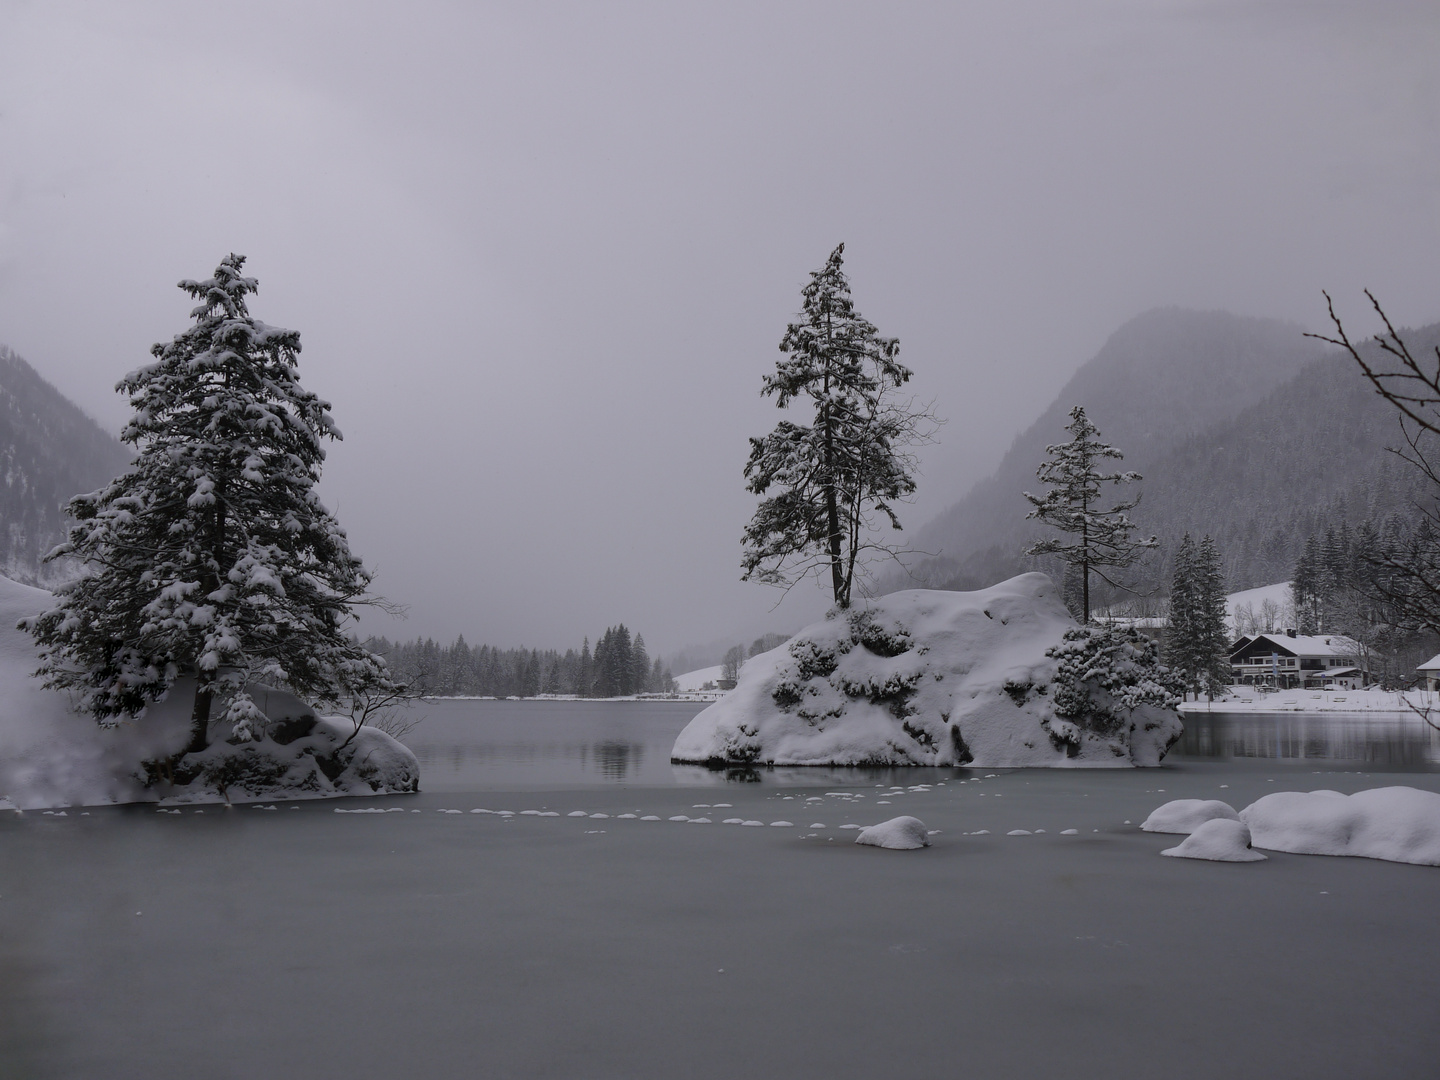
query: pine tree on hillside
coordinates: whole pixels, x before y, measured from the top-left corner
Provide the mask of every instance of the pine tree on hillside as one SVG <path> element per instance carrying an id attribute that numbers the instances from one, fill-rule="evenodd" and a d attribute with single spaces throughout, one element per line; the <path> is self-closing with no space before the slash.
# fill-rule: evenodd
<path id="1" fill-rule="evenodd" d="M 1097 467 L 1103 459 L 1122 459 L 1121 451 L 1098 440 L 1100 433 L 1088 419 L 1082 406 L 1071 409 L 1071 423 L 1065 428 L 1073 436 L 1068 443 L 1048 445 L 1046 452 L 1051 459 L 1040 464 L 1036 475 L 1049 489 L 1042 495 L 1022 494 L 1035 508 L 1027 515 L 1076 538 L 1072 543 L 1056 537 L 1033 542 L 1024 553 L 1030 555 L 1055 554 L 1079 572 L 1081 595 L 1081 622 L 1090 620 L 1090 576 L 1092 572 L 1109 584 L 1119 586 L 1104 570 L 1129 568 L 1143 552 L 1159 546 L 1156 537 L 1137 539 L 1132 535 L 1135 527 L 1126 514 L 1139 503 L 1139 498 L 1119 502 L 1106 509 L 1102 508 L 1102 485 L 1128 483 L 1142 479 L 1137 472 L 1101 473 Z"/>
<path id="2" fill-rule="evenodd" d="M 1175 553 L 1169 595 L 1169 613 L 1164 645 L 1164 662 L 1184 680 L 1187 691 L 1192 688 L 1189 674 L 1197 668 L 1197 657 L 1195 649 L 1198 599 L 1196 557 L 1195 545 L 1189 533 L 1185 533 Z"/>
<path id="3" fill-rule="evenodd" d="M 764 497 L 743 534 L 742 577 L 784 586 L 811 575 L 828 582 L 836 607 L 849 607 L 858 567 L 863 577 L 865 552 L 895 550 L 874 534 L 880 517 L 894 530 L 901 529 L 893 504 L 915 492 L 915 463 L 907 447 L 926 441 L 934 422 L 929 410 L 892 400 L 892 394 L 909 380 L 912 372 L 898 361 L 898 339 L 887 339 L 855 309 L 843 265 L 841 243 L 804 289 L 802 321 L 788 325 L 779 347 L 787 355 L 763 381 L 762 393 L 784 409 L 794 400 L 809 399 L 814 411 L 810 425 L 783 421 L 766 437 L 750 439 L 751 451 L 744 469 L 748 491 Z"/>
<path id="4" fill-rule="evenodd" d="M 74 498 L 68 509 L 78 522 L 50 557 L 73 556 L 87 565 L 88 574 L 56 591 L 56 607 L 25 623 L 41 647 L 40 674 L 49 686 L 74 691 L 80 706 L 103 723 L 139 714 L 186 674 L 196 677 L 190 750 L 204 749 L 214 700 L 226 701 L 225 717 L 245 739 L 263 720 L 243 688 L 253 679 L 271 680 L 319 703 L 335 703 L 379 689 L 394 689 L 383 661 L 357 643 L 349 632 L 353 607 L 368 600 L 369 575 L 315 490 L 325 455 L 324 440 L 340 438 L 325 402 L 301 387 L 296 373 L 299 333 L 266 325 L 249 315 L 246 300 L 258 283 L 241 275 L 244 257 L 230 254 L 207 281 L 182 281 L 179 287 L 196 299 L 193 327 L 151 350 L 156 361 L 126 376 L 117 386 L 135 410 L 121 437 L 139 452 L 132 465 L 104 489 Z"/>
<path id="5" fill-rule="evenodd" d="M 1225 576 L 1221 556 L 1212 538 L 1208 535 L 1202 538 L 1195 559 L 1195 601 L 1193 631 L 1195 637 L 1196 689 L 1212 697 L 1222 692 L 1230 682 L 1232 671 L 1229 661 L 1230 643 L 1227 624 Z"/>
<path id="6" fill-rule="evenodd" d="M 654 689 L 649 686 L 650 678 L 650 660 L 644 642 L 643 636 L 637 633 L 634 638 L 631 649 L 631 664 L 630 683 L 633 693 L 644 693 Z"/>
<path id="7" fill-rule="evenodd" d="M 1227 627 L 1223 568 L 1218 550 L 1211 537 L 1205 536 L 1197 547 L 1187 532 L 1176 552 L 1170 594 L 1170 613 L 1165 645 L 1166 663 L 1178 676 L 1188 691 L 1213 695 L 1222 691 L 1230 680 L 1229 641 Z"/>

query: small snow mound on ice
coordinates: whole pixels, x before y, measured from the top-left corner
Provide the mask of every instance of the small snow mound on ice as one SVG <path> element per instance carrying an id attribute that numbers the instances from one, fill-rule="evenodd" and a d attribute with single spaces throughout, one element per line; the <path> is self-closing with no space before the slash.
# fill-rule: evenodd
<path id="1" fill-rule="evenodd" d="M 742 826 L 755 827 L 764 827 L 764 823 L 762 821 L 754 820 L 745 820 L 741 822 Z"/>
<path id="2" fill-rule="evenodd" d="M 811 823 L 810 828 L 815 829 L 825 828 L 826 827 L 824 823 L 814 822 L 816 823 Z"/>
<path id="3" fill-rule="evenodd" d="M 662 819 L 657 815 L 645 815 L 640 818 L 640 820 L 645 821 L 658 821 Z"/>
<path id="4" fill-rule="evenodd" d="M 519 812 L 521 816 L 540 816 L 541 811 L 531 809 Z"/>
<path id="5" fill-rule="evenodd" d="M 715 808 L 731 808 L 733 804 L 725 803 L 717 803 L 712 805 Z"/>
<path id="6" fill-rule="evenodd" d="M 1067 829 L 1061 831 L 1060 835 L 1078 835 L 1078 830 L 1073 828 Z"/>
<path id="7" fill-rule="evenodd" d="M 1201 825 L 1210 820 L 1240 820 L 1239 815 L 1229 804 L 1218 800 L 1182 799 L 1168 802 L 1154 810 L 1141 825 L 1142 830 L 1160 833 L 1187 834 L 1192 833 Z"/>
<path id="8" fill-rule="evenodd" d="M 603 813 L 593 813 L 587 816 L 591 819 L 608 819 L 610 815 Z"/>
<path id="9" fill-rule="evenodd" d="M 721 823 L 728 824 L 744 824 L 744 819 L 736 817 L 734 818 L 727 818 Z"/>
<path id="10" fill-rule="evenodd" d="M 1266 856 L 1250 848 L 1251 838 L 1250 830 L 1242 820 L 1217 817 L 1202 822 L 1176 847 L 1163 850 L 1161 855 L 1215 861 L 1238 862 L 1264 861 Z"/>
<path id="11" fill-rule="evenodd" d="M 625 813 L 623 814 L 617 815 L 617 820 L 631 820 L 636 819 L 637 815 L 633 813 Z"/>
<path id="12" fill-rule="evenodd" d="M 1006 835 L 1011 836 L 1028 836 L 1033 834 L 1029 830 L 1019 829 L 1009 830 Z"/>
<path id="13" fill-rule="evenodd" d="M 463 812 L 458 809 L 449 809 L 444 811 L 447 814 L 462 814 Z M 377 812 L 385 812 L 381 810 Z"/>
<path id="14" fill-rule="evenodd" d="M 550 811 L 541 811 L 538 816 L 545 817 L 556 817 L 560 816 L 558 812 Z"/>
<path id="15" fill-rule="evenodd" d="M 1296 853 L 1357 856 L 1412 864 L 1440 866 L 1440 794 L 1404 786 L 1393 786 L 1366 790 L 1347 796 L 1332 792 L 1275 792 L 1242 809 L 1239 816 L 1249 827 L 1254 845 L 1265 849 Z"/>
<path id="16" fill-rule="evenodd" d="M 690 819 L 689 823 L 696 824 L 711 824 L 711 819 L 704 817 L 698 817 L 696 818 Z"/>
<path id="17" fill-rule="evenodd" d="M 471 814 L 491 814 L 492 810 L 481 808 L 472 808 L 470 811 Z"/>
<path id="18" fill-rule="evenodd" d="M 1055 584 L 1045 574 L 1029 573 L 976 593 L 912 589 L 877 598 L 805 628 L 785 645 L 750 659 L 742 668 L 736 688 L 697 715 L 675 739 L 672 761 L 703 764 L 1119 767 L 1156 765 L 1182 732 L 1175 699 L 1162 686 L 1150 647 L 1138 639 L 1098 637 L 1103 631 L 1083 631 L 1066 612 Z M 1088 678 L 1073 672 L 1089 670 L 1089 651 L 1104 648 L 1105 668 Z M 905 794 L 897 785 L 886 797 Z"/>
<path id="19" fill-rule="evenodd" d="M 669 821 L 674 822 L 687 822 L 691 819 L 684 815 L 675 815 L 668 818 Z"/>
<path id="20" fill-rule="evenodd" d="M 781 820 L 770 822 L 770 827 L 794 827 L 792 822 Z"/>
<path id="21" fill-rule="evenodd" d="M 984 829 L 980 829 L 969 834 L 976 836 L 982 835 L 989 835 L 990 830 Z"/>
<path id="22" fill-rule="evenodd" d="M 578 811 L 569 812 L 566 816 L 573 818 L 581 818 L 588 817 L 588 813 L 582 810 L 576 810 Z"/>
<path id="23" fill-rule="evenodd" d="M 841 829 L 850 830 L 854 829 L 855 830 L 861 829 L 864 827 L 859 825 L 853 824 L 844 824 L 838 827 Z"/>
<path id="24" fill-rule="evenodd" d="M 860 830 L 857 835 L 854 843 L 896 850 L 911 850 L 926 847 L 930 845 L 925 824 L 917 818 L 910 816 L 900 816 Z"/>

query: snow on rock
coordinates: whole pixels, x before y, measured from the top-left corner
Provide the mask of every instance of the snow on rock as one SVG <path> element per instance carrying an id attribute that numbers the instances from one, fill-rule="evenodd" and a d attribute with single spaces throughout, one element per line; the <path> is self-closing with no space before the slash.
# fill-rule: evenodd
<path id="1" fill-rule="evenodd" d="M 251 801 L 258 798 L 385 794 L 418 790 L 418 761 L 408 749 L 388 735 L 368 726 L 357 731 L 347 718 L 320 717 L 294 695 L 255 683 L 247 688 L 267 722 L 258 741 L 230 741 L 212 728 L 212 743 L 204 752 L 178 758 L 170 769 L 157 764 L 182 752 L 188 741 L 191 696 L 182 680 L 165 699 L 150 706 L 143 715 L 106 728 L 72 709 L 66 694 L 46 689 L 32 674 L 38 664 L 32 637 L 16 627 L 17 621 L 53 606 L 53 595 L 0 577 L 0 795 L 22 809 L 168 799 L 183 802 Z M 191 782 L 176 785 L 170 777 Z"/>
<path id="2" fill-rule="evenodd" d="M 896 850 L 908 850 L 928 847 L 930 843 L 928 838 L 926 825 L 917 818 L 910 816 L 900 816 L 881 823 L 860 829 L 854 843 Z"/>
<path id="3" fill-rule="evenodd" d="M 1177 701 L 1155 659 L 1155 646 L 1134 634 L 1079 627 L 1061 604 L 1059 588 L 1045 575 L 1030 572 L 976 593 L 916 590 L 893 593 L 845 611 L 834 611 L 778 648 L 747 660 L 734 690 L 696 716 L 675 741 L 672 760 L 713 765 L 974 765 L 984 767 L 1047 766 L 1155 766 L 1181 733 Z"/>
<path id="4" fill-rule="evenodd" d="M 1168 802 L 1156 809 L 1140 826 L 1142 830 L 1161 833 L 1190 834 L 1207 821 L 1218 819 L 1240 820 L 1237 813 L 1229 804 L 1216 800 L 1182 799 Z"/>
<path id="5" fill-rule="evenodd" d="M 1244 822 L 1235 818 L 1216 817 L 1201 821 L 1177 847 L 1162 850 L 1161 855 L 1215 861 L 1238 862 L 1264 861 L 1267 856 L 1251 849 L 1251 832 Z"/>
<path id="6" fill-rule="evenodd" d="M 1256 847 L 1294 853 L 1356 856 L 1414 864 L 1440 866 L 1440 794 L 1400 785 L 1360 791 L 1348 796 L 1333 791 L 1277 792 L 1263 797 L 1240 812 L 1239 816 L 1249 827 Z"/>

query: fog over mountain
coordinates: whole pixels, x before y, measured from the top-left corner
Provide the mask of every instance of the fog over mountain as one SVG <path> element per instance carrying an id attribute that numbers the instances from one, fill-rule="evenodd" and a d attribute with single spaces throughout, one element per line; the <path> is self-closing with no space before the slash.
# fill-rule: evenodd
<path id="1" fill-rule="evenodd" d="M 740 536 L 757 503 L 741 476 L 749 444 L 784 416 L 758 393 L 809 273 L 842 240 L 857 307 L 900 346 L 914 393 L 950 421 L 922 455 L 917 501 L 901 510 L 907 538 L 995 470 L 1017 431 L 1029 429 L 1084 361 L 1135 314 L 1173 305 L 1277 318 L 1321 330 L 1327 288 L 1366 333 L 1362 288 L 1373 288 L 1401 323 L 1431 319 L 1440 254 L 1440 83 L 1433 75 L 1440 9 L 1432 0 L 1291 3 L 1220 0 L 977 0 L 965 4 L 753 3 L 367 3 L 251 1 L 242 9 L 160 0 L 110 5 L 0 2 L 0 336 L 106 429 L 118 432 L 128 409 L 112 387 L 187 323 L 191 301 L 173 287 L 239 252 L 260 284 L 253 315 L 302 334 L 302 385 L 332 403 L 344 442 L 329 448 L 321 490 L 384 595 L 409 607 L 408 623 L 376 618 L 373 633 L 565 648 L 607 625 L 642 626 L 655 653 L 808 624 L 828 603 L 809 583 L 786 595 L 740 579 Z M 1284 376 L 1233 370 L 1228 386 L 1152 418 L 1096 415 L 1102 429 L 1143 465 L 1156 438 L 1193 434 Z M 1062 436 L 1049 420 L 1036 429 L 1032 448 Z"/>

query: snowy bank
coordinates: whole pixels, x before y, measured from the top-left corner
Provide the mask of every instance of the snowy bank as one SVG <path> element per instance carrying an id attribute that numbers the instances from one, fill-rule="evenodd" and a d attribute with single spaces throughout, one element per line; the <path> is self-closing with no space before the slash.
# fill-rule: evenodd
<path id="1" fill-rule="evenodd" d="M 1311 854 L 1358 856 L 1397 862 L 1440 866 L 1440 794 L 1399 785 L 1362 791 L 1347 796 L 1335 791 L 1275 792 L 1240 810 L 1239 818 L 1249 826 L 1254 846 L 1277 851 Z"/>
<path id="2" fill-rule="evenodd" d="M 231 743 L 219 732 L 205 752 L 176 759 L 167 767 L 157 764 L 180 753 L 188 742 L 190 703 L 183 682 L 141 716 L 106 729 L 71 708 L 67 695 L 44 688 L 31 674 L 39 664 L 31 636 L 15 627 L 18 621 L 53 605 L 51 594 L 0 577 L 0 796 L 22 809 L 157 800 L 194 802 L 380 794 L 418 790 L 418 764 L 412 752 L 389 736 L 368 726 L 357 732 L 347 718 L 322 718 L 291 694 L 257 685 L 249 689 L 269 722 L 260 741 Z"/>
<path id="3" fill-rule="evenodd" d="M 734 691 L 696 716 L 675 741 L 671 759 L 685 763 L 804 765 L 1149 766 L 1156 765 L 1183 730 L 1152 645 L 1138 636 L 1078 627 L 1060 601 L 1058 587 L 1045 575 L 1031 572 L 975 593 L 915 589 L 883 596 L 809 626 L 784 645 L 746 661 Z"/>

